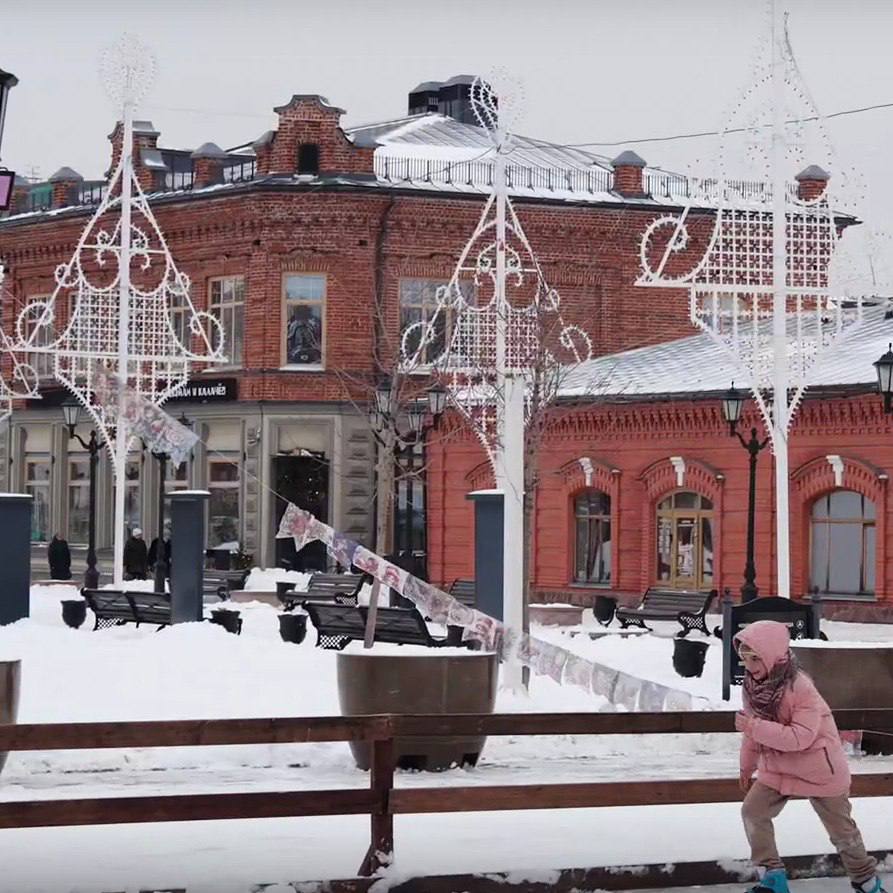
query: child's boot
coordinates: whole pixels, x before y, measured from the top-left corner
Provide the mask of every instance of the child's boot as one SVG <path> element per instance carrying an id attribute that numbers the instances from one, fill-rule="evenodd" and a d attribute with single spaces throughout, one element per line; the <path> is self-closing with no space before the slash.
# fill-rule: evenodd
<path id="1" fill-rule="evenodd" d="M 747 893 L 790 893 L 785 869 L 773 869 L 765 872 L 758 884 L 751 888 Z"/>
<path id="2" fill-rule="evenodd" d="M 859 893 L 885 893 L 885 891 L 878 876 L 874 876 L 874 877 L 860 884 L 852 883 L 852 886 L 855 891 L 859 891 Z"/>

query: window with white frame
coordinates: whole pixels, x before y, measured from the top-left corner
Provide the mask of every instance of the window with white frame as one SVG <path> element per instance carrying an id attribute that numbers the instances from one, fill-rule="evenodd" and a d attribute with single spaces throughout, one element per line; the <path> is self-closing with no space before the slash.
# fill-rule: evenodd
<path id="1" fill-rule="evenodd" d="M 286 366 L 322 366 L 324 354 L 324 330 L 326 287 L 326 276 L 318 274 L 288 274 L 284 281 L 285 315 L 284 349 Z"/>
<path id="2" fill-rule="evenodd" d="M 176 290 L 170 293 L 169 303 L 169 315 L 171 327 L 175 337 L 186 350 L 190 348 L 191 337 L 189 327 L 191 312 L 187 295 Z"/>
<path id="3" fill-rule="evenodd" d="M 35 308 L 28 311 L 25 320 L 25 336 L 30 340 L 33 333 L 35 335 L 33 343 L 35 347 L 45 347 L 51 344 L 54 339 L 55 331 L 52 323 L 48 321 L 41 325 L 41 320 L 43 315 L 42 308 Z M 53 378 L 53 357 L 51 353 L 35 352 L 27 354 L 27 361 L 34 369 L 39 379 L 43 380 Z M 29 304 L 36 301 L 48 300 L 47 296 L 36 296 L 28 299 Z"/>
<path id="4" fill-rule="evenodd" d="M 243 358 L 245 282 L 243 277 L 225 277 L 211 280 L 209 288 L 209 313 L 220 322 L 224 333 L 224 353 L 227 358 L 222 365 L 241 367 Z"/>
<path id="5" fill-rule="evenodd" d="M 873 502 L 855 491 L 836 490 L 818 498 L 811 508 L 810 542 L 810 585 L 824 595 L 871 596 L 875 593 L 876 539 L 876 510 Z"/>
<path id="6" fill-rule="evenodd" d="M 415 324 L 420 323 L 426 326 L 433 321 L 433 338 L 423 349 L 419 362 L 423 364 L 430 364 L 443 354 L 448 346 L 454 321 L 454 310 L 450 307 L 443 307 L 439 314 L 436 313 L 438 305 L 438 289 L 448 285 L 448 281 L 439 279 L 401 278 L 399 285 L 400 315 L 401 334 Z M 419 346 L 424 329 L 421 325 L 406 346 L 408 356 L 414 356 Z M 460 290 L 467 300 L 474 294 L 474 286 L 472 281 L 459 281 Z"/>
<path id="7" fill-rule="evenodd" d="M 239 548 L 240 494 L 240 476 L 239 455 L 235 454 L 208 459 L 209 516 L 208 548 Z"/>
<path id="8" fill-rule="evenodd" d="M 611 580 L 611 500 L 609 494 L 593 489 L 589 489 L 578 494 L 574 501 L 575 545 L 574 583 L 608 584 Z"/>

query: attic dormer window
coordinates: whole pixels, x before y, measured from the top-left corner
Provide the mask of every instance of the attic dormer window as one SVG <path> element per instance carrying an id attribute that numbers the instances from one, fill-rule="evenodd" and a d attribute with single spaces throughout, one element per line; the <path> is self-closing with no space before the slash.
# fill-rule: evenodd
<path id="1" fill-rule="evenodd" d="M 305 143 L 300 145 L 298 149 L 297 172 L 299 175 L 304 174 L 315 175 L 319 173 L 319 145 L 310 143 Z"/>

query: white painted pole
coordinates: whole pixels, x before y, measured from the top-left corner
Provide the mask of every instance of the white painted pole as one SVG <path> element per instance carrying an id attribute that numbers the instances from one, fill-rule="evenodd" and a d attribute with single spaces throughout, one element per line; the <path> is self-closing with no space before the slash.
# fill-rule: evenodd
<path id="1" fill-rule="evenodd" d="M 122 157 L 119 278 L 120 289 L 119 294 L 118 371 L 119 390 L 122 396 L 128 384 L 129 350 L 129 328 L 131 285 L 130 278 L 131 248 L 131 210 L 133 161 L 132 157 L 133 139 L 133 103 L 126 99 L 124 106 Z M 116 423 L 114 463 L 115 505 L 114 558 L 114 580 L 116 587 L 123 584 L 123 559 L 125 528 L 126 468 L 129 431 L 120 411 Z"/>
<path id="2" fill-rule="evenodd" d="M 497 311 L 495 352 L 497 383 L 503 399 L 498 409 L 498 459 L 496 463 L 497 487 L 503 490 L 503 623 L 519 636 L 523 629 L 523 535 L 524 439 L 524 379 L 515 374 L 509 354 L 508 331 L 509 304 L 506 293 L 506 214 L 507 192 L 504 157 L 501 151 L 506 134 L 500 129 L 494 163 L 494 189 L 496 197 L 496 268 L 495 299 Z M 503 667 L 502 686 L 519 692 L 523 687 L 521 666 L 516 660 L 508 660 Z"/>
<path id="3" fill-rule="evenodd" d="M 773 119 L 772 143 L 773 285 L 773 424 L 772 439 L 775 463 L 777 580 L 777 595 L 786 598 L 790 597 L 789 474 L 787 432 L 789 411 L 788 396 L 789 376 L 787 326 L 787 254 L 785 138 L 785 116 L 784 11 L 783 0 L 773 0 L 772 55 Z"/>

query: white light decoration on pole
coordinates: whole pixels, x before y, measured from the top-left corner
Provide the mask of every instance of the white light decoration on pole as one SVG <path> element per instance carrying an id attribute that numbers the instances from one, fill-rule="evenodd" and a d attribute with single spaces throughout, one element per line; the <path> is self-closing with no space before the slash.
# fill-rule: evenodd
<path id="1" fill-rule="evenodd" d="M 739 377 L 750 390 L 764 420 L 775 458 L 777 595 L 790 597 L 790 559 L 788 439 L 791 421 L 822 355 L 855 331 L 862 318 L 862 297 L 838 280 L 840 260 L 835 256 L 842 199 L 829 191 L 826 171 L 812 165 L 799 175 L 803 183 L 794 184 L 794 175 L 804 164 L 804 152 L 837 170 L 835 182 L 842 181 L 823 123 L 800 76 L 788 38 L 782 0 L 773 0 L 769 33 L 753 77 L 721 133 L 718 178 L 695 183 L 689 205 L 680 213 L 660 216 L 647 227 L 640 246 L 641 273 L 637 285 L 689 289 L 691 321 L 716 342 L 735 363 Z M 730 177 L 736 162 L 732 135 L 742 130 L 750 141 L 746 160 L 756 167 L 754 182 Z M 690 212 L 698 202 L 716 209 L 712 219 Z M 802 145 L 807 123 L 815 133 L 809 148 Z M 703 253 L 692 250 L 698 238 L 707 245 Z"/>
<path id="2" fill-rule="evenodd" d="M 446 387 L 449 400 L 476 432 L 491 463 L 497 488 L 503 492 L 504 518 L 503 563 L 503 623 L 513 631 L 521 632 L 524 621 L 523 589 L 525 421 L 530 408 L 532 378 L 538 369 L 545 389 L 556 390 L 561 362 L 553 352 L 559 348 L 566 353 L 570 364 L 591 358 L 591 341 L 579 327 L 564 325 L 559 312 L 559 294 L 548 285 L 508 195 L 506 160 L 514 144 L 509 130 L 519 112 L 521 87 L 518 82 L 500 73 L 485 80 L 477 77 L 471 87 L 471 104 L 481 127 L 486 130 L 491 140 L 492 189 L 472 236 L 462 250 L 449 282 L 437 290 L 436 308 L 427 321 L 408 327 L 403 334 L 402 354 L 408 370 L 429 365 Z M 522 684 L 520 664 L 509 659 L 502 678 L 507 687 L 518 690 Z M 446 332 L 446 345 L 441 355 L 431 357 L 431 345 L 442 345 Z M 439 391 L 430 399 L 440 402 Z M 539 394 L 541 402 L 551 395 Z"/>
<path id="3" fill-rule="evenodd" d="M 190 298 L 190 279 L 178 269 L 135 173 L 133 162 L 133 118 L 135 107 L 150 86 L 154 73 L 153 54 L 135 38 L 127 35 L 102 55 L 101 74 L 112 102 L 123 111 L 121 155 L 99 207 L 83 231 L 71 260 L 56 269 L 56 287 L 50 298 L 27 305 L 17 318 L 17 334 L 22 350 L 52 354 L 54 375 L 85 406 L 112 455 L 115 478 L 114 579 L 117 586 L 123 581 L 125 468 L 133 437 L 120 407 L 96 399 L 101 367 L 116 377 L 121 398 L 130 390 L 158 407 L 187 381 L 191 361 L 217 362 L 223 359 L 223 327 L 210 314 L 196 311 Z"/>

